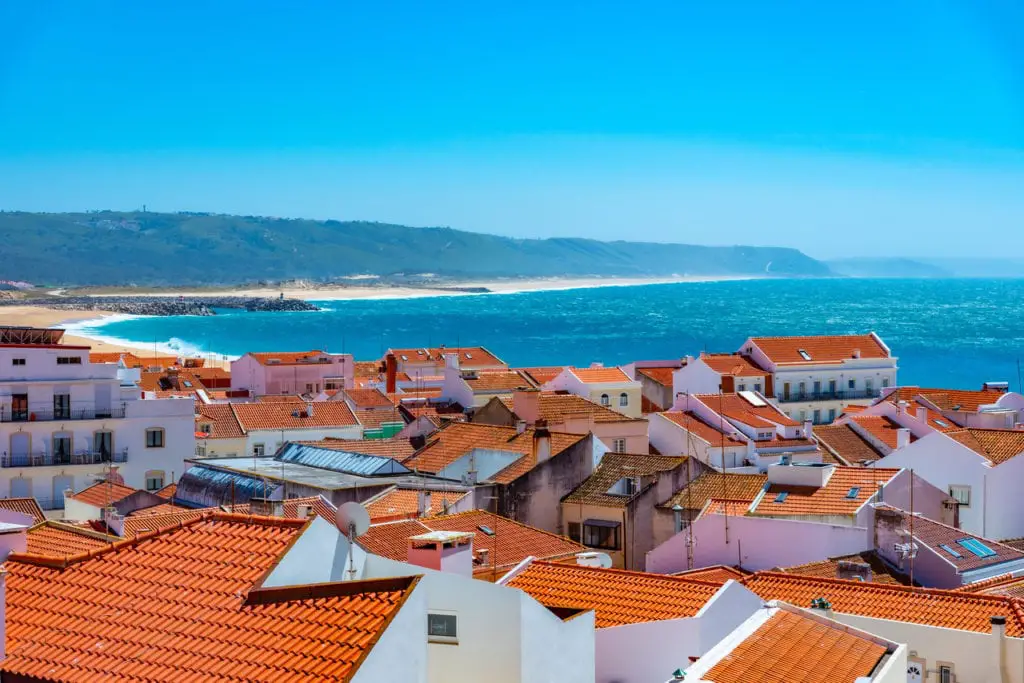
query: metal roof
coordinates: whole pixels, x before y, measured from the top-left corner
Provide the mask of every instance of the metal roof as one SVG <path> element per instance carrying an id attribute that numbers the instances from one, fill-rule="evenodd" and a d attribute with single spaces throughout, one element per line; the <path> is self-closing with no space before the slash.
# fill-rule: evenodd
<path id="1" fill-rule="evenodd" d="M 367 476 L 393 475 L 410 473 L 409 469 L 392 458 L 318 447 L 294 443 L 288 443 L 276 454 L 274 459 L 280 462 L 300 464 L 338 472 Z"/>

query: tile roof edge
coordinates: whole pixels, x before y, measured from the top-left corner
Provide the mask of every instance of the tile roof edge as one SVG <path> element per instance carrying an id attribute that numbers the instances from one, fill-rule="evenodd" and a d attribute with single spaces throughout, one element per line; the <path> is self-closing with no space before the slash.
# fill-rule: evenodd
<path id="1" fill-rule="evenodd" d="M 243 603 L 246 606 L 253 606 L 295 601 L 312 600 L 339 597 L 345 597 L 359 594 L 407 591 L 414 587 L 422 577 L 421 575 L 376 578 L 347 581 L 338 581 L 255 588 L 249 591 Z"/>
<path id="2" fill-rule="evenodd" d="M 544 566 L 560 568 L 567 568 L 611 574 L 639 577 L 650 579 L 655 578 L 691 584 L 701 585 L 717 589 L 721 587 L 720 583 L 697 579 L 693 579 L 682 576 L 676 576 L 669 574 L 661 574 L 621 569 L 575 565 L 535 559 L 531 566 Z M 783 575 L 790 579 L 790 575 Z"/>
<path id="3" fill-rule="evenodd" d="M 576 544 L 585 549 L 585 546 L 572 540 L 567 536 L 563 536 L 535 527 L 526 524 L 513 519 L 509 518 L 484 510 L 475 509 L 456 513 L 436 515 L 419 521 L 429 527 L 429 521 L 446 518 L 450 518 L 477 513 L 483 513 L 490 516 L 497 517 L 505 521 L 526 529 Z M 585 550 L 581 550 L 578 552 L 585 552 Z M 467 492 L 467 495 L 472 492 Z"/>
<path id="4" fill-rule="evenodd" d="M 123 540 L 119 536 L 103 533 L 90 528 L 86 528 L 68 524 L 60 520 L 55 520 L 47 519 L 28 528 L 28 534 L 41 527 L 47 527 L 78 534 L 98 540 L 107 541 L 111 543 L 117 542 Z"/>

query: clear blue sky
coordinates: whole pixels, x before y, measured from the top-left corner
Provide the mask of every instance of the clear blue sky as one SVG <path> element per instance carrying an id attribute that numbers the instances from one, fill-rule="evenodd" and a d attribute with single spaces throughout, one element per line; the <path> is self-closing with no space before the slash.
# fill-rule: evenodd
<path id="1" fill-rule="evenodd" d="M 0 9 L 0 208 L 40 210 L 120 209 L 203 210 L 441 225 L 524 237 L 566 235 L 722 244 L 746 243 L 797 246 L 814 255 L 1001 255 L 1024 248 L 1024 7 L 1020 0 L 809 2 L 437 2 L 61 2 L 5 0 Z"/>

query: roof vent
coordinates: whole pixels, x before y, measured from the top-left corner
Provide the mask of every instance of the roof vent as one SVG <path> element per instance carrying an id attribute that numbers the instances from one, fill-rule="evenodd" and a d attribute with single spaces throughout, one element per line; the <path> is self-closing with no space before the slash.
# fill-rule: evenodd
<path id="1" fill-rule="evenodd" d="M 854 348 L 852 352 L 852 356 L 855 360 L 861 358 L 861 350 L 858 348 Z"/>

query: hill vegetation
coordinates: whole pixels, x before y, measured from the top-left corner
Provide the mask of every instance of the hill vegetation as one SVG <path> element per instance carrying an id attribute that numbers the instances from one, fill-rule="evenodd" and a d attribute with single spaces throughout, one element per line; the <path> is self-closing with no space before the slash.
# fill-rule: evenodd
<path id="1" fill-rule="evenodd" d="M 427 273 L 454 278 L 583 276 L 750 275 L 807 276 L 829 275 L 828 267 L 795 249 L 745 246 L 715 247 L 567 238 L 515 239 L 443 228 L 418 228 L 370 222 L 348 222 L 189 213 L 106 212 L 50 213 L 0 212 L 0 278 L 52 285 L 164 285 L 233 284 L 301 279 L 324 281 L 359 274 L 390 276 Z"/>

